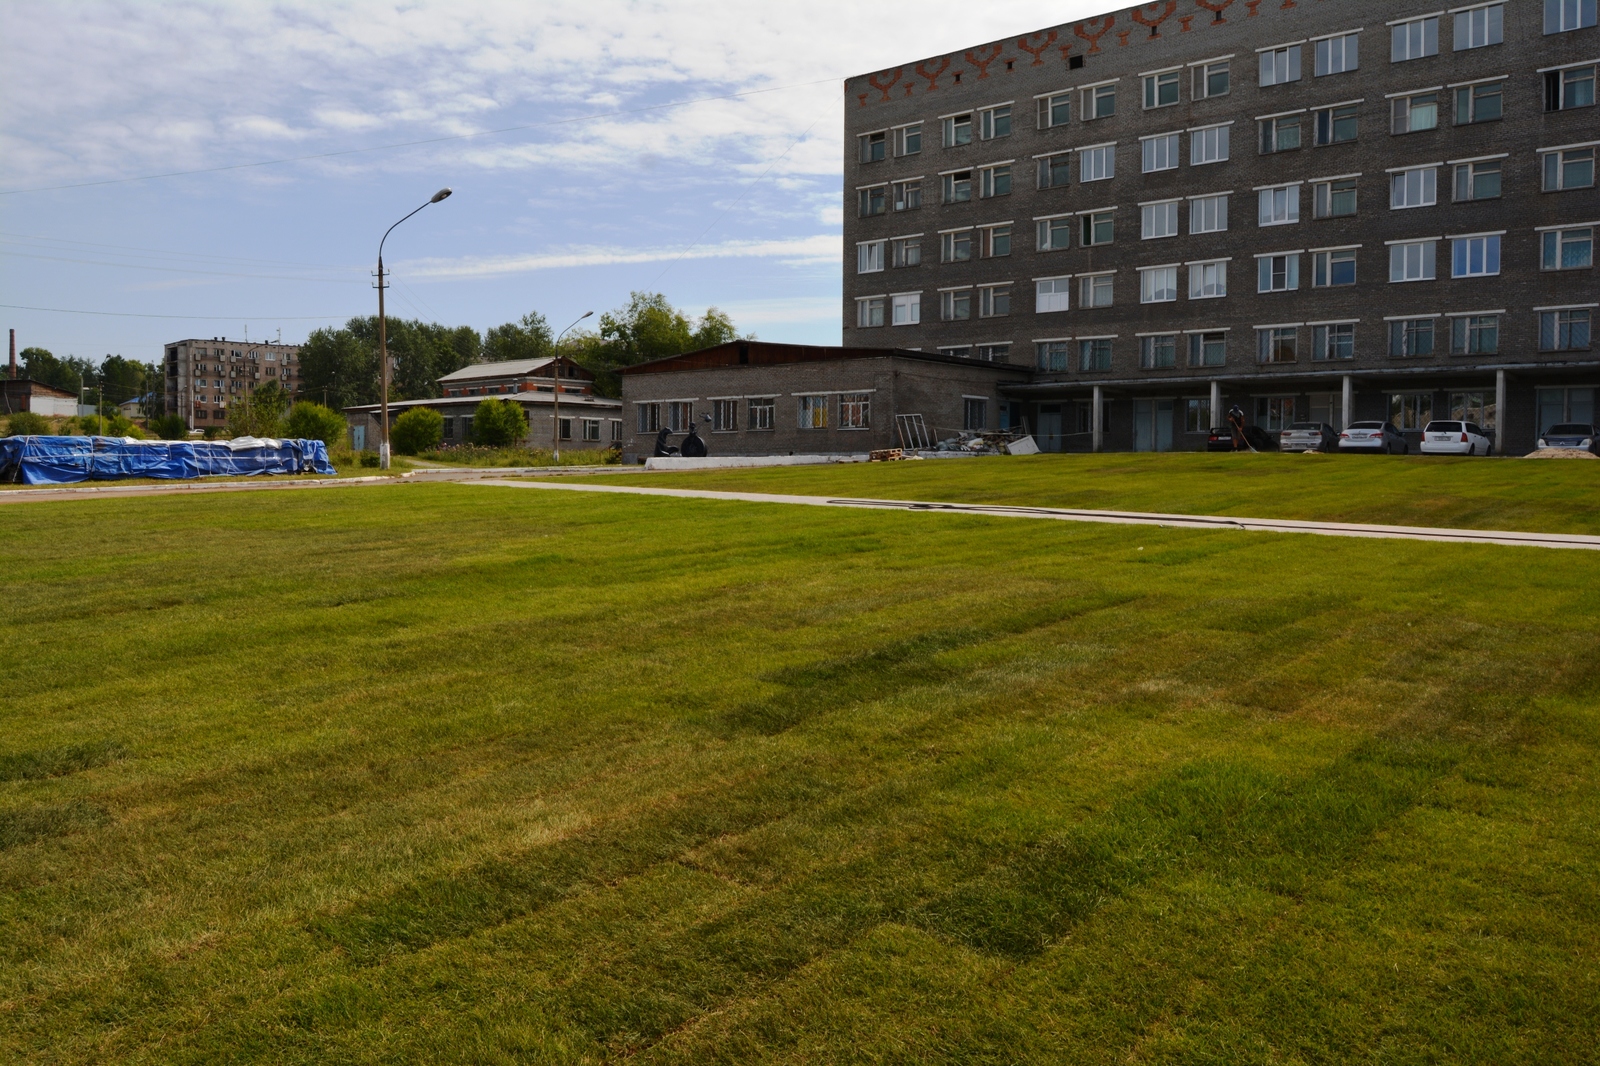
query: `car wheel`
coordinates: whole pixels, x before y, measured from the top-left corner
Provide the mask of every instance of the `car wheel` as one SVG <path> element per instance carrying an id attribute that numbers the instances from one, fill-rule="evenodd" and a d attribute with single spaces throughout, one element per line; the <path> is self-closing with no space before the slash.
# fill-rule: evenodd
<path id="1" fill-rule="evenodd" d="M 1476 456 L 1476 445 L 1469 445 L 1469 450 L 1467 454 L 1470 457 Z"/>

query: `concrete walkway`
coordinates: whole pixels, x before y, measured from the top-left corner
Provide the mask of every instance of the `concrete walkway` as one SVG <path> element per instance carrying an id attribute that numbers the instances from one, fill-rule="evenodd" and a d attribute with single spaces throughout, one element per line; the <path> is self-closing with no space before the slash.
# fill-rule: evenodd
<path id="1" fill-rule="evenodd" d="M 847 498 L 508 480 L 486 478 L 472 483 L 499 487 L 609 493 L 763 503 L 958 514 L 1184 528 L 1315 534 L 1347 537 L 1600 550 L 1600 536 L 1380 525 L 1078 509 Z"/>

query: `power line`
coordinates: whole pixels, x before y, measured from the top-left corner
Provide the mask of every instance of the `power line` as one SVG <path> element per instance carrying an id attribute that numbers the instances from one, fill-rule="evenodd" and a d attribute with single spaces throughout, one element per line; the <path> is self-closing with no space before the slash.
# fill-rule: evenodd
<path id="1" fill-rule="evenodd" d="M 279 321 L 335 321 L 362 316 L 345 313 L 333 315 L 305 316 L 251 315 L 216 315 L 200 316 L 135 313 L 121 313 L 7 304 L 0 303 L 2 308 L 58 313 L 109 317 L 127 317 L 205 321 L 242 321 L 246 320 Z"/>
<path id="2" fill-rule="evenodd" d="M 0 190 L 0 196 L 67 190 L 246 169 L 458 141 L 551 127 L 600 119 L 646 113 L 701 103 L 728 100 L 840 81 L 832 77 L 813 81 L 641 107 L 526 124 L 472 133 L 444 136 L 246 163 L 145 175 L 22 189 Z"/>
<path id="3" fill-rule="evenodd" d="M 338 283 L 355 283 L 360 279 L 350 278 L 273 275 L 220 271 L 186 267 L 172 267 L 133 263 L 121 263 L 53 256 L 22 252 L 0 252 L 1 255 L 17 258 L 27 258 L 39 260 L 183 274 L 260 279 L 316 282 L 325 284 Z"/>

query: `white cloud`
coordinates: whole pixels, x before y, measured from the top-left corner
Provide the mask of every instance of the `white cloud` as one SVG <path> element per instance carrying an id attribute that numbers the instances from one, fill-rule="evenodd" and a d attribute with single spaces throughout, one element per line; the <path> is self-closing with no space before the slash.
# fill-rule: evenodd
<path id="1" fill-rule="evenodd" d="M 825 322 L 838 322 L 841 316 L 841 304 L 839 299 L 830 297 L 794 297 L 759 300 L 738 300 L 719 305 L 742 329 L 753 326 Z"/>
<path id="2" fill-rule="evenodd" d="M 685 248 L 579 247 L 539 253 L 442 259 L 422 259 L 396 265 L 396 271 L 413 280 L 454 280 L 491 277 L 547 270 L 611 265 L 733 258 L 771 258 L 783 264 L 797 266 L 838 263 L 842 253 L 838 235 L 825 235 L 764 241 L 731 241 Z"/>

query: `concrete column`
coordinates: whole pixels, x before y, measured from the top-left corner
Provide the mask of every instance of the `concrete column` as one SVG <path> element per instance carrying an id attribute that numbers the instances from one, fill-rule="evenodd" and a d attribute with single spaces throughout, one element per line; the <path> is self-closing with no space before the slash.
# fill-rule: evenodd
<path id="1" fill-rule="evenodd" d="M 1338 427 L 1341 431 L 1348 428 L 1352 420 L 1353 394 L 1353 378 L 1347 374 L 1342 377 L 1342 391 L 1340 415 L 1341 425 Z"/>
<path id="2" fill-rule="evenodd" d="M 1103 427 L 1102 408 L 1102 393 L 1101 386 L 1094 385 L 1091 417 L 1092 435 L 1092 451 L 1097 453 L 1102 450 Z"/>
<path id="3" fill-rule="evenodd" d="M 1507 384 L 1506 373 L 1503 369 L 1496 372 L 1496 418 L 1494 442 L 1494 454 L 1501 455 L 1507 454 L 1504 443 L 1506 439 L 1507 413 Z"/>
<path id="4" fill-rule="evenodd" d="M 1223 412 L 1221 406 L 1222 402 L 1220 382 L 1213 379 L 1210 384 L 1210 400 L 1209 425 L 1205 428 L 1208 432 L 1210 428 L 1223 425 L 1222 416 Z"/>

